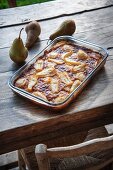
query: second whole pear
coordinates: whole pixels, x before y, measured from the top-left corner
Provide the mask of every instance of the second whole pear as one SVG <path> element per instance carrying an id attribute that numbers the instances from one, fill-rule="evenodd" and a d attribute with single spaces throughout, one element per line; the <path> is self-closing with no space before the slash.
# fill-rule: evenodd
<path id="1" fill-rule="evenodd" d="M 76 25 L 74 20 L 64 20 L 66 21 L 62 22 L 58 29 L 52 34 L 51 34 L 49 38 L 50 40 L 54 40 L 56 37 L 66 35 L 72 35 L 75 31 L 76 29 Z"/>
<path id="2" fill-rule="evenodd" d="M 41 32 L 41 28 L 38 22 L 37 21 L 34 21 L 30 22 L 30 23 L 26 25 L 25 30 L 27 34 L 27 37 L 25 45 L 28 49 L 32 47 L 36 41 L 39 36 Z"/>

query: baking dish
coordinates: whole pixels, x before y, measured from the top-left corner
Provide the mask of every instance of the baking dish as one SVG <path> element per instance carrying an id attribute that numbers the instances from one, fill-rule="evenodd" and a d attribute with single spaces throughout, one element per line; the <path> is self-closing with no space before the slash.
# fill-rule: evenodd
<path id="1" fill-rule="evenodd" d="M 99 46 L 86 41 L 77 39 L 71 36 L 62 36 L 57 38 L 51 42 L 50 43 L 50 44 L 31 60 L 23 66 L 16 72 L 14 74 L 10 79 L 8 83 L 10 88 L 15 92 L 21 95 L 22 96 L 27 98 L 33 102 L 37 103 L 38 104 L 46 107 L 49 108 L 57 110 L 61 109 L 65 107 L 78 95 L 91 79 L 104 65 L 108 56 L 108 51 L 103 48 Z M 78 87 L 72 91 L 68 97 L 62 102 L 58 103 L 52 103 L 43 99 L 39 97 L 35 96 L 28 92 L 15 86 L 14 83 L 17 78 L 28 68 L 34 63 L 35 63 L 36 59 L 44 54 L 45 50 L 47 50 L 52 47 L 52 46 L 58 42 L 62 41 L 66 40 L 64 41 L 69 41 L 74 44 L 80 46 L 85 47 L 101 54 L 102 55 L 102 59 L 100 63 L 95 67 L 93 71 L 89 74 L 88 75 Z"/>

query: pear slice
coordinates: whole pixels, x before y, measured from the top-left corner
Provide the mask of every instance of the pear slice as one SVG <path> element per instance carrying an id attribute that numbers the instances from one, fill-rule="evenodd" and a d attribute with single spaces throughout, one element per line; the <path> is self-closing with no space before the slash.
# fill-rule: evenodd
<path id="1" fill-rule="evenodd" d="M 54 99 L 54 103 L 60 103 L 64 101 L 65 101 L 66 97 L 67 99 L 68 93 L 64 92 L 61 92 L 58 97 Z"/>
<path id="2" fill-rule="evenodd" d="M 48 62 L 47 65 L 48 68 L 53 67 L 57 64 L 56 63 L 50 62 Z"/>
<path id="3" fill-rule="evenodd" d="M 81 64 L 73 67 L 72 71 L 75 73 L 79 71 L 84 71 L 85 69 L 86 64 L 85 63 L 81 63 Z"/>
<path id="4" fill-rule="evenodd" d="M 51 77 L 47 77 L 43 78 L 43 80 L 44 82 L 49 84 L 51 81 Z"/>
<path id="5" fill-rule="evenodd" d="M 81 83 L 81 81 L 79 80 L 75 80 L 72 86 L 71 87 L 70 92 L 71 92 L 77 88 Z"/>
<path id="6" fill-rule="evenodd" d="M 64 49 L 62 50 L 69 51 L 73 51 L 74 48 L 72 47 L 74 46 L 68 45 L 67 44 L 62 47 Z"/>
<path id="7" fill-rule="evenodd" d="M 43 68 L 43 60 L 41 59 L 39 60 L 34 64 L 34 68 L 38 71 L 41 71 Z"/>
<path id="8" fill-rule="evenodd" d="M 72 84 L 73 83 L 68 75 L 68 73 L 66 72 L 59 72 L 58 74 L 62 82 L 66 84 L 67 86 Z"/>
<path id="9" fill-rule="evenodd" d="M 83 72 L 80 72 L 76 74 L 76 79 L 80 79 L 78 80 L 83 81 L 85 78 L 85 76 Z"/>
<path id="10" fill-rule="evenodd" d="M 59 48 L 59 47 L 64 45 L 65 43 L 66 45 L 66 41 L 61 41 L 57 43 L 53 46 L 55 48 L 53 49 Z"/>
<path id="11" fill-rule="evenodd" d="M 53 59 L 49 58 L 48 61 L 53 62 L 57 64 L 63 64 L 65 62 L 63 60 Z"/>
<path id="12" fill-rule="evenodd" d="M 28 91 L 32 91 L 32 89 L 35 85 L 37 83 L 37 79 L 36 76 L 31 76 L 29 80 L 28 86 L 27 89 Z"/>
<path id="13" fill-rule="evenodd" d="M 33 92 L 32 94 L 45 100 L 47 100 L 47 97 L 41 92 L 35 91 L 37 92 Z"/>
<path id="14" fill-rule="evenodd" d="M 47 57 L 55 59 L 58 55 L 58 53 L 54 51 L 53 51 L 47 55 L 49 56 Z"/>
<path id="15" fill-rule="evenodd" d="M 36 75 L 37 77 L 41 77 L 52 76 L 56 74 L 56 71 L 54 67 L 50 67 L 52 68 L 46 68 L 40 72 L 39 71 Z"/>
<path id="16" fill-rule="evenodd" d="M 80 65 L 82 63 L 80 61 L 76 61 L 70 58 L 66 58 L 68 57 L 64 58 L 64 60 L 67 64 L 74 65 Z"/>
<path id="17" fill-rule="evenodd" d="M 66 92 L 70 92 L 70 86 L 65 86 L 64 89 Z"/>
<path id="18" fill-rule="evenodd" d="M 77 53 L 77 58 L 82 59 L 84 60 L 88 58 L 88 57 L 87 53 L 82 50 L 79 50 Z"/>
<path id="19" fill-rule="evenodd" d="M 19 78 L 18 80 L 17 78 L 15 85 L 18 87 L 24 87 L 24 86 L 26 83 L 26 79 L 24 78 Z"/>
<path id="20" fill-rule="evenodd" d="M 50 86 L 51 90 L 53 93 L 57 93 L 59 90 L 59 83 L 58 79 L 54 78 L 51 78 Z"/>
<path id="21" fill-rule="evenodd" d="M 68 57 L 72 55 L 72 53 L 74 52 L 70 51 L 68 52 L 67 52 L 61 55 L 61 57 L 63 60 Z"/>

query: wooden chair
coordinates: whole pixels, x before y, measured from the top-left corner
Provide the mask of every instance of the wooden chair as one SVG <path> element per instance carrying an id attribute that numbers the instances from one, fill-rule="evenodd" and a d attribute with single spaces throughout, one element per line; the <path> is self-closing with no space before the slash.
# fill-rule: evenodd
<path id="1" fill-rule="evenodd" d="M 89 131 L 86 138 L 85 139 L 82 143 L 70 146 L 65 146 L 69 143 L 74 143 L 74 137 L 76 140 L 76 135 L 74 134 L 70 136 L 72 137 L 66 137 L 66 139 L 71 139 L 66 141 L 63 137 L 61 140 L 59 139 L 60 146 L 64 146 L 65 147 L 55 147 L 58 146 L 58 140 L 49 142 L 49 145 L 41 144 L 37 145 L 35 150 L 35 146 L 34 148 L 33 146 L 32 150 L 25 149 L 27 148 L 21 150 L 20 153 L 22 153 L 23 157 L 24 161 L 25 159 L 29 170 L 37 170 L 39 166 L 39 170 L 96 170 L 100 169 L 104 170 L 108 170 L 112 169 L 110 163 L 112 163 L 113 159 L 113 136 L 108 136 L 108 134 L 105 128 L 104 127 L 100 127 L 100 128 L 93 129 Z M 33 158 L 34 151 L 35 151 L 36 157 Z M 31 161 L 30 156 L 31 154 L 32 159 Z M 33 168 L 33 165 L 37 165 L 35 166 Z M 47 145 L 48 146 L 50 147 L 48 149 Z M 104 168 L 105 166 L 105 169 L 101 169 Z M 37 163 L 36 161 L 37 158 Z"/>

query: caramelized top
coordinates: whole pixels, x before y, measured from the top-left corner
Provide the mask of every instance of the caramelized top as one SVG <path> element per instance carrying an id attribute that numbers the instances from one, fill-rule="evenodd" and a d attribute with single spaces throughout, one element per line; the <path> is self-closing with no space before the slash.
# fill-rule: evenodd
<path id="1" fill-rule="evenodd" d="M 50 49 L 46 50 L 42 56 L 39 56 L 35 63 L 25 70 L 23 74 L 15 81 L 15 86 L 24 90 L 42 99 L 52 103 L 59 103 L 64 102 L 67 97 L 79 86 L 86 77 L 87 76 L 92 72 L 97 65 L 101 62 L 102 58 L 101 54 L 98 53 L 88 48 L 76 45 L 69 41 L 60 41 L 51 47 Z"/>

